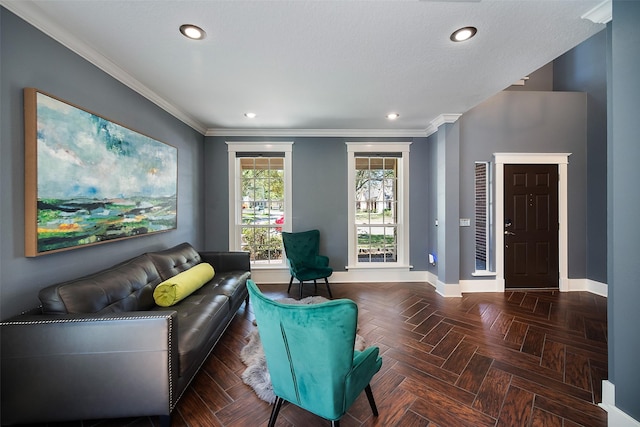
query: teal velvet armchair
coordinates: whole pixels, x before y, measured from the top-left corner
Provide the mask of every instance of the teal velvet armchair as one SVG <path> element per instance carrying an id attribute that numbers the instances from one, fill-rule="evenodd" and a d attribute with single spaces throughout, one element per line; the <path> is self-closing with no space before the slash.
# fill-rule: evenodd
<path id="1" fill-rule="evenodd" d="M 361 352 L 354 351 L 357 323 L 357 305 L 351 300 L 343 299 L 308 305 L 289 305 L 276 302 L 264 296 L 252 280 L 248 280 L 247 285 L 274 391 L 277 398 L 272 409 L 269 426 L 274 426 L 281 407 L 285 400 L 332 422 L 332 426 L 339 427 L 339 421 L 364 389 L 375 417 L 378 413 L 369 382 L 380 369 L 382 364 L 378 347 L 370 347 Z"/>
<path id="2" fill-rule="evenodd" d="M 320 234 L 319 230 L 310 230 L 301 232 L 283 232 L 282 237 L 291 276 L 288 289 L 290 292 L 294 277 L 300 282 L 300 298 L 302 298 L 303 282 L 312 280 L 317 288 L 317 279 L 324 279 L 330 298 L 333 298 L 329 285 L 328 278 L 333 274 L 333 269 L 328 266 L 329 262 L 329 258 L 319 254 L 319 250 Z"/>

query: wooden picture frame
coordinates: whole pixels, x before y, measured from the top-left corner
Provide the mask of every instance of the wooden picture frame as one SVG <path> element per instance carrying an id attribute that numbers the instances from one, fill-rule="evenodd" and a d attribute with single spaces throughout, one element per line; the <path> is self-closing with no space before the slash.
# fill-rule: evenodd
<path id="1" fill-rule="evenodd" d="M 154 139 L 34 88 L 24 88 L 25 130 L 25 256 L 32 257 L 97 244 L 177 229 L 177 148 Z"/>

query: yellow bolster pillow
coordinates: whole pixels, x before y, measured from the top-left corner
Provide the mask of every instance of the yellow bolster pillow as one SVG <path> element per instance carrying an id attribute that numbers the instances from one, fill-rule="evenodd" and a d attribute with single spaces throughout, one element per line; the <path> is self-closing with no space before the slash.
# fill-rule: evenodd
<path id="1" fill-rule="evenodd" d="M 167 280 L 157 285 L 153 294 L 154 299 L 157 305 L 165 307 L 172 306 L 200 288 L 206 283 L 213 278 L 215 273 L 213 267 L 207 263 L 201 263 L 183 272 L 178 274 Z"/>

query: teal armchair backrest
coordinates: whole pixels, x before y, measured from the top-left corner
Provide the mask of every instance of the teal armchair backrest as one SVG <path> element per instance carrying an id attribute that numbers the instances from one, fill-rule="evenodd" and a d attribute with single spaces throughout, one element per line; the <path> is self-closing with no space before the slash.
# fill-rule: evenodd
<path id="1" fill-rule="evenodd" d="M 291 233 L 287 232 L 282 232 L 283 243 L 285 250 L 287 259 L 289 260 L 290 264 L 299 268 L 310 267 L 315 267 L 317 263 L 316 257 L 319 255 L 319 249 L 320 235 L 319 230 L 309 230 L 307 231 Z"/>
<path id="2" fill-rule="evenodd" d="M 291 277 L 288 290 L 290 290 L 294 277 L 300 282 L 300 297 L 302 297 L 302 290 L 303 282 L 313 280 L 315 285 L 317 279 L 324 279 L 330 297 L 333 299 L 327 278 L 332 275 L 333 270 L 329 265 L 329 258 L 319 254 L 320 231 L 316 229 L 298 232 L 282 232 L 283 243 Z"/>
<path id="3" fill-rule="evenodd" d="M 278 396 L 326 419 L 338 420 L 368 384 L 381 365 L 377 347 L 372 347 L 362 352 L 354 352 L 358 310 L 355 302 L 345 299 L 310 305 L 294 305 L 278 303 L 264 296 L 253 281 L 249 280 L 247 284 L 251 302 L 265 354 L 274 392 Z M 369 358 L 367 366 L 358 368 L 356 360 Z"/>

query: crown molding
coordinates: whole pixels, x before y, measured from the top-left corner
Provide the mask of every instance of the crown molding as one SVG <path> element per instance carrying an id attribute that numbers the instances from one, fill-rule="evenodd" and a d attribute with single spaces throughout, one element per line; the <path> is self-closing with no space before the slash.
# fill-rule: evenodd
<path id="1" fill-rule="evenodd" d="M 426 130 L 426 136 L 429 136 L 436 132 L 441 125 L 448 123 L 455 123 L 463 114 L 453 114 L 442 114 L 437 117 L 431 122 Z"/>
<path id="2" fill-rule="evenodd" d="M 206 131 L 205 136 L 220 136 L 231 137 L 233 136 L 252 137 L 363 137 L 370 138 L 391 137 L 395 138 L 408 137 L 425 137 L 426 133 L 424 129 L 302 129 L 280 128 L 276 129 L 272 128 L 211 128 Z"/>
<path id="3" fill-rule="evenodd" d="M 147 87 L 138 80 L 107 58 L 96 51 L 88 45 L 77 38 L 64 28 L 56 24 L 33 3 L 29 2 L 0 0 L 0 5 L 4 7 L 78 55 L 158 106 L 176 118 L 202 134 L 206 133 L 206 127 L 192 117 L 185 114 L 179 109 Z"/>
<path id="4" fill-rule="evenodd" d="M 592 9 L 581 16 L 582 19 L 587 19 L 597 24 L 606 24 L 612 20 L 612 0 L 606 0 L 601 3 Z"/>
<path id="5" fill-rule="evenodd" d="M 426 129 L 301 129 L 281 128 L 277 129 L 271 128 L 210 128 L 206 131 L 205 136 L 223 136 L 227 137 L 236 136 L 248 137 L 252 136 L 257 137 L 360 137 L 371 138 L 390 137 L 394 138 L 403 137 L 427 137 L 436 132 L 441 125 L 447 123 L 455 123 L 463 114 L 441 114 L 429 124 Z"/>
<path id="6" fill-rule="evenodd" d="M 453 123 L 457 121 L 462 115 L 463 114 L 442 114 L 436 118 L 430 123 L 437 128 L 446 123 Z"/>

